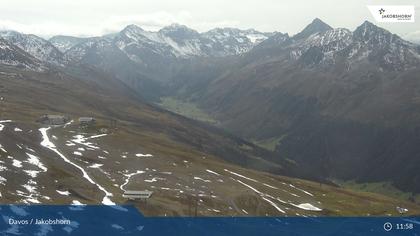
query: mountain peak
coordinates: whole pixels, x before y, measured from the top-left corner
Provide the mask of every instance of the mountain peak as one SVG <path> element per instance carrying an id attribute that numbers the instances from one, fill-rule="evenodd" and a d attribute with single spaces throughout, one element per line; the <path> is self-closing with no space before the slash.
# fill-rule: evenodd
<path id="1" fill-rule="evenodd" d="M 319 18 L 315 18 L 311 23 L 312 24 L 323 24 L 329 26 Z"/>
<path id="2" fill-rule="evenodd" d="M 356 32 L 357 30 L 358 29 L 377 29 L 381 28 L 377 26 L 371 22 L 367 20 L 365 20 L 358 28 L 357 26 Z"/>
<path id="3" fill-rule="evenodd" d="M 353 36 L 356 38 L 364 41 L 369 40 L 369 39 L 378 35 L 386 35 L 390 36 L 393 34 L 388 31 L 366 20 L 365 22 L 355 29 Z"/>
<path id="4" fill-rule="evenodd" d="M 195 38 L 199 36 L 199 33 L 196 31 L 192 29 L 187 27 L 187 26 L 175 23 L 174 23 L 159 30 L 159 33 L 170 37 L 176 41 L 190 39 Z"/>
<path id="5" fill-rule="evenodd" d="M 375 25 L 373 23 L 367 20 L 365 20 L 362 25 Z"/>
<path id="6" fill-rule="evenodd" d="M 131 25 L 127 25 L 122 31 L 123 32 L 143 32 L 144 30 L 140 27 L 134 24 L 129 24 Z"/>
<path id="7" fill-rule="evenodd" d="M 187 26 L 176 23 L 174 23 L 170 25 L 162 28 L 159 32 L 163 33 L 176 32 L 181 32 L 193 34 L 198 34 L 198 32 L 192 29 L 187 27 Z"/>
<path id="8" fill-rule="evenodd" d="M 303 29 L 300 33 L 297 34 L 292 38 L 296 39 L 300 39 L 305 38 L 315 33 L 324 32 L 333 28 L 318 18 L 315 18 L 312 22 Z"/>
<path id="9" fill-rule="evenodd" d="M 163 28 L 172 29 L 188 29 L 188 27 L 184 25 L 177 23 L 173 23 L 168 26 L 167 26 Z"/>

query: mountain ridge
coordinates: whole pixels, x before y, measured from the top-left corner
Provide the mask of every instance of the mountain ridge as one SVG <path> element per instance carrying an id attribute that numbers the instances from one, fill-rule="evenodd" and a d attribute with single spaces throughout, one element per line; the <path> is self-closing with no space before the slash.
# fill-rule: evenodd
<path id="1" fill-rule="evenodd" d="M 266 159 L 270 161 L 289 159 L 297 162 L 302 168 L 301 176 L 317 179 L 338 178 L 365 181 L 392 181 L 405 190 L 420 191 L 417 176 L 412 166 L 420 166 L 415 158 L 418 151 L 414 144 L 416 125 L 418 114 L 417 104 L 420 88 L 416 79 L 420 62 L 420 46 L 404 40 L 398 36 L 367 21 L 352 31 L 342 28 L 332 28 L 320 19 L 316 19 L 295 36 L 281 33 L 266 35 L 251 30 L 245 31 L 229 28 L 211 30 L 201 34 L 184 26 L 173 25 L 160 32 L 150 32 L 133 25 L 127 27 L 118 33 L 97 38 L 90 38 L 69 48 L 64 54 L 70 65 L 82 64 L 103 71 L 116 78 L 151 103 L 159 103 L 161 98 L 170 97 L 194 104 L 199 108 L 212 115 L 222 128 L 248 140 L 275 140 L 276 157 Z M 396 160 L 405 160 L 405 172 L 397 172 Z M 404 151 L 392 143 L 407 143 Z M 393 146 L 382 154 L 383 146 Z M 366 169 L 381 166 L 373 171 Z M 267 39 L 259 41 L 258 36 Z"/>

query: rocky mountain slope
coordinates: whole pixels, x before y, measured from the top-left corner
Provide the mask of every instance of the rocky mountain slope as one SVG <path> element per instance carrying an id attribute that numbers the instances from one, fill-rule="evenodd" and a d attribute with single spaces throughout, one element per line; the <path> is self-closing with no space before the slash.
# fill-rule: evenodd
<path id="1" fill-rule="evenodd" d="M 64 53 L 72 47 L 76 45 L 85 41 L 89 40 L 89 38 L 84 38 L 72 36 L 58 35 L 50 38 L 48 41 L 52 44 L 59 50 L 63 53 Z"/>
<path id="2" fill-rule="evenodd" d="M 18 47 L 40 61 L 62 66 L 62 65 L 66 63 L 64 59 L 64 54 L 58 50 L 55 46 L 48 41 L 35 35 L 28 34 L 24 34 L 14 31 L 0 31 L 0 37 L 1 37 Z"/>
<path id="3" fill-rule="evenodd" d="M 28 54 L 24 51 L 15 45 L 7 41 L 2 38 L 0 38 L 0 63 L 4 65 L 10 65 L 15 66 L 20 68 L 24 68 L 34 70 L 42 70 L 41 63 L 35 58 Z"/>
<path id="4" fill-rule="evenodd" d="M 217 28 L 204 33 L 200 33 L 183 25 L 173 24 L 163 28 L 157 32 L 146 31 L 135 25 L 130 25 L 118 33 L 101 37 L 82 40 L 68 37 L 67 44 L 62 36 L 50 39 L 51 42 L 56 42 L 61 39 L 61 43 L 55 45 L 70 45 L 65 48 L 70 49 L 78 44 L 83 43 L 72 49 L 80 51 L 80 47 L 92 46 L 97 42 L 105 39 L 123 51 L 136 62 L 140 62 L 136 58 L 142 58 L 141 51 L 147 50 L 154 54 L 165 57 L 182 58 L 189 58 L 199 56 L 205 56 L 209 57 L 216 56 L 221 57 L 223 56 L 236 55 L 247 52 L 254 46 L 267 38 L 272 33 L 263 33 L 253 30 L 241 30 L 233 28 Z M 73 58 L 79 61 L 80 57 Z M 136 50 L 141 53 L 136 55 Z"/>
<path id="5" fill-rule="evenodd" d="M 174 87 L 177 92 L 173 96 L 179 99 L 197 104 L 220 122 L 222 126 L 241 136 L 260 143 L 272 142 L 280 156 L 296 160 L 307 173 L 315 178 L 323 177 L 349 179 L 355 179 L 359 181 L 390 181 L 400 188 L 409 191 L 419 191 L 419 177 L 416 170 L 420 166 L 417 143 L 417 131 L 419 112 L 417 102 L 419 94 L 420 47 L 368 22 L 364 22 L 353 32 L 346 29 L 333 29 L 317 18 L 300 33 L 292 37 L 279 33 L 264 41 L 242 56 L 227 70 L 222 70 L 210 79 L 203 77 L 203 87 L 189 87 L 190 82 L 180 79 Z M 191 80 L 201 80 L 199 75 Z"/>

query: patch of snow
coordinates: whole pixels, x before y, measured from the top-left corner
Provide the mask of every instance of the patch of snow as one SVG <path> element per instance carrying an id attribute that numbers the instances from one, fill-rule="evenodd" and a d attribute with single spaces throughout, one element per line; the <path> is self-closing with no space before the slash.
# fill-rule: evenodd
<path id="1" fill-rule="evenodd" d="M 27 162 L 38 167 L 39 168 L 44 172 L 46 172 L 48 170 L 39 159 L 37 156 L 27 153 L 25 154 L 29 157 L 27 161 Z"/>
<path id="2" fill-rule="evenodd" d="M 239 180 L 232 178 L 231 179 L 235 181 L 236 181 L 241 184 L 247 187 L 255 192 L 260 195 L 262 199 L 266 201 L 271 205 L 276 208 L 279 212 L 284 213 L 286 212 L 283 210 L 276 204 L 272 201 L 267 198 L 268 197 L 273 198 L 273 197 L 267 194 L 261 192 L 255 188 Z"/>
<path id="3" fill-rule="evenodd" d="M 400 214 L 402 214 L 408 212 L 408 209 L 397 206 L 396 209 Z"/>
<path id="4" fill-rule="evenodd" d="M 306 191 L 295 186 L 291 184 L 288 185 L 293 188 L 294 188 L 303 192 L 311 196 L 315 196 L 311 193 Z"/>
<path id="5" fill-rule="evenodd" d="M 11 120 L 1 120 L 0 123 L 0 131 L 2 131 L 3 130 L 5 126 L 4 127 L 3 123 L 9 123 L 13 121 Z"/>
<path id="6" fill-rule="evenodd" d="M 35 150 L 32 149 L 28 147 L 25 147 L 26 149 L 34 153 L 36 153 Z"/>
<path id="7" fill-rule="evenodd" d="M 208 180 L 198 177 L 194 177 L 195 180 L 199 180 L 204 182 L 209 183 L 212 181 Z"/>
<path id="8" fill-rule="evenodd" d="M 0 143 L 0 150 L 5 153 L 7 153 L 7 152 Z"/>
<path id="9" fill-rule="evenodd" d="M 22 166 L 22 162 L 18 160 L 15 160 L 14 158 L 12 165 L 18 168 L 21 168 Z"/>
<path id="10" fill-rule="evenodd" d="M 136 157 L 153 157 L 153 155 L 151 154 L 144 154 L 138 153 L 140 154 L 135 154 Z"/>
<path id="11" fill-rule="evenodd" d="M 66 127 L 74 122 L 74 120 L 72 120 L 70 121 L 63 126 L 63 128 L 67 128 Z"/>
<path id="12" fill-rule="evenodd" d="M 254 182 L 258 182 L 257 180 L 247 177 L 232 171 L 225 169 L 223 170 L 239 177 L 249 180 Z"/>
<path id="13" fill-rule="evenodd" d="M 69 191 L 63 191 L 57 190 L 55 191 L 61 195 L 67 196 L 71 194 L 70 193 Z"/>
<path id="14" fill-rule="evenodd" d="M 106 136 L 108 135 L 106 134 L 101 134 L 97 135 L 91 136 L 87 138 L 85 139 L 92 139 L 101 137 Z"/>
<path id="15" fill-rule="evenodd" d="M 72 205 L 80 206 L 84 206 L 87 204 L 84 204 L 77 200 L 73 200 L 71 204 Z"/>
<path id="16" fill-rule="evenodd" d="M 91 179 L 91 178 L 83 168 L 76 164 L 71 161 L 60 152 L 56 148 L 56 147 L 49 139 L 47 132 L 50 128 L 51 127 L 47 128 L 40 128 L 39 131 L 41 132 L 43 139 L 41 143 L 41 145 L 53 151 L 58 155 L 66 162 L 72 165 L 78 169 L 82 172 L 84 178 L 90 182 L 92 184 L 96 185 L 101 191 L 105 193 L 105 195 L 102 201 L 103 204 L 108 205 L 116 205 L 108 198 L 114 195 L 113 194 L 109 192 L 103 187 Z"/>
<path id="17" fill-rule="evenodd" d="M 0 177 L 0 183 L 1 185 L 5 185 L 5 182 L 7 182 L 7 179 L 1 176 Z"/>
<path id="18" fill-rule="evenodd" d="M 268 202 L 280 212 L 283 213 L 287 213 L 283 210 L 276 204 L 272 201 L 266 198 L 267 197 L 263 197 L 261 198 Z"/>
<path id="19" fill-rule="evenodd" d="M 71 141 L 78 144 L 83 145 L 87 147 L 95 149 L 99 149 L 99 147 L 95 146 L 91 143 L 85 141 L 89 139 L 89 138 L 90 137 L 86 138 L 84 136 L 79 134 L 79 135 L 74 136 L 72 140 Z"/>
<path id="20" fill-rule="evenodd" d="M 315 211 L 321 211 L 323 210 L 319 208 L 312 205 L 313 204 L 307 203 L 303 203 L 301 204 L 297 204 L 299 205 L 291 204 L 294 206 L 304 210 Z"/>
<path id="21" fill-rule="evenodd" d="M 219 176 L 221 175 L 211 170 L 207 169 L 206 170 L 207 172 L 215 175 Z"/>
<path id="22" fill-rule="evenodd" d="M 279 189 L 277 187 L 264 183 L 263 184 L 263 185 L 273 189 Z"/>
<path id="23" fill-rule="evenodd" d="M 24 170 L 24 172 L 28 174 L 30 177 L 34 178 L 38 177 L 37 176 L 40 172 L 39 171 L 31 170 Z"/>
<path id="24" fill-rule="evenodd" d="M 167 180 L 165 178 L 161 178 L 155 177 L 153 178 L 149 180 L 150 179 L 146 179 L 143 181 L 148 182 L 150 183 L 155 182 L 159 180 Z"/>
<path id="25" fill-rule="evenodd" d="M 221 211 L 217 209 L 207 209 L 210 211 L 217 212 L 215 213 L 220 213 Z"/>
<path id="26" fill-rule="evenodd" d="M 100 164 L 96 163 L 88 167 L 91 168 L 101 168 L 99 167 L 103 166 L 103 164 Z"/>

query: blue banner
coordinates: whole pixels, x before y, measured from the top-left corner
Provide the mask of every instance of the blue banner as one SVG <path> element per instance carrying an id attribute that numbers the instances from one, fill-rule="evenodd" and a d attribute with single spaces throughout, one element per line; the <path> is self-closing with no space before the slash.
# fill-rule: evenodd
<path id="1" fill-rule="evenodd" d="M 262 236 L 267 235 L 291 235 L 296 236 L 305 235 L 420 235 L 420 217 L 144 217 L 134 206 L 42 206 L 38 205 L 30 206 L 9 205 L 0 207 L 1 216 L 0 225 L 0 235 L 90 235 L 94 236 L 105 235 L 181 235 L 185 236 L 196 235 L 202 236 L 235 235 L 245 236 L 250 235 Z"/>

